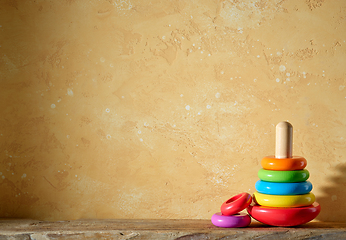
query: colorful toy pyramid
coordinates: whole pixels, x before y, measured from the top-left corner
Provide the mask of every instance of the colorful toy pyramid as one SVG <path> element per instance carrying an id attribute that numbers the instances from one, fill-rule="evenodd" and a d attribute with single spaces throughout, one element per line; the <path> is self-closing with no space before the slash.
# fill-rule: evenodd
<path id="1" fill-rule="evenodd" d="M 304 224 L 316 218 L 320 211 L 321 207 L 315 200 L 315 195 L 311 193 L 312 185 L 307 179 L 309 178 L 309 172 L 305 168 L 307 164 L 306 159 L 302 157 L 292 156 L 292 143 L 293 129 L 291 124 L 287 122 L 280 122 L 276 127 L 276 147 L 275 156 L 269 156 L 262 159 L 261 164 L 263 168 L 258 171 L 258 176 L 260 180 L 256 182 L 255 187 L 257 191 L 253 195 L 253 199 L 255 203 L 247 207 L 248 213 L 255 219 L 265 224 L 275 226 L 294 226 Z"/>

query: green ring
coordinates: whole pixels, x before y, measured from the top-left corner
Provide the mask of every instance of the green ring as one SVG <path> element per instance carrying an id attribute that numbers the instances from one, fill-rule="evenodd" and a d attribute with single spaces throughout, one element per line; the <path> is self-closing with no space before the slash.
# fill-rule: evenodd
<path id="1" fill-rule="evenodd" d="M 309 177 L 309 173 L 307 169 L 292 171 L 280 171 L 270 170 L 260 169 L 258 172 L 258 176 L 261 180 L 269 182 L 277 182 L 286 183 L 301 182 L 306 181 Z"/>

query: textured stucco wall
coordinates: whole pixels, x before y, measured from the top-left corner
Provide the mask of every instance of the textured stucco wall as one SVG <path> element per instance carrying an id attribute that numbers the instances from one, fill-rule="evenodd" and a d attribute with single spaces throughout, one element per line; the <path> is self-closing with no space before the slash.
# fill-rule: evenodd
<path id="1" fill-rule="evenodd" d="M 344 221 L 346 217 L 346 67 L 346 0 L 256 0 L 250 1 L 186 0 L 78 0 L 42 1 L 0 0 L 0 217 L 10 217 L 58 220 L 86 218 L 209 218 L 229 196 L 242 192 L 253 193 L 261 158 L 274 153 L 275 124 L 286 119 L 294 126 L 294 155 L 304 156 L 307 160 L 315 195 L 323 208 L 318 220 L 329 221 Z"/>

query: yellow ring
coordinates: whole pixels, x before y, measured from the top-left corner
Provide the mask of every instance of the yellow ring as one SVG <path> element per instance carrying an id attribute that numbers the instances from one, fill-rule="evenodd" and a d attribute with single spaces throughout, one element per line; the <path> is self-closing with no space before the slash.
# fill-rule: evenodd
<path id="1" fill-rule="evenodd" d="M 253 198 L 256 203 L 263 206 L 274 207 L 299 207 L 308 206 L 315 202 L 315 197 L 313 193 L 304 194 L 302 195 L 272 195 L 264 194 L 257 192 L 253 193 Z"/>

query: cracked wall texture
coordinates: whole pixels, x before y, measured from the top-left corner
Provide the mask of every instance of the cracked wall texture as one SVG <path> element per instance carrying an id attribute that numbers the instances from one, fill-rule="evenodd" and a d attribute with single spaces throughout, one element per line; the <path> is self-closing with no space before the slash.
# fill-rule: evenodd
<path id="1" fill-rule="evenodd" d="M 324 221 L 343 221 L 346 217 L 345 191 L 346 181 L 346 1 L 302 0 L 227 0 L 150 0 L 90 0 L 30 1 L 0 0 L 0 212 L 0 217 L 30 218 L 48 220 L 61 220 L 87 218 L 130 218 L 209 219 L 229 197 L 242 192 L 253 193 L 261 158 L 274 154 L 275 124 L 287 119 L 294 126 L 293 153 L 307 158 L 314 193 L 323 210 L 317 219 Z"/>

